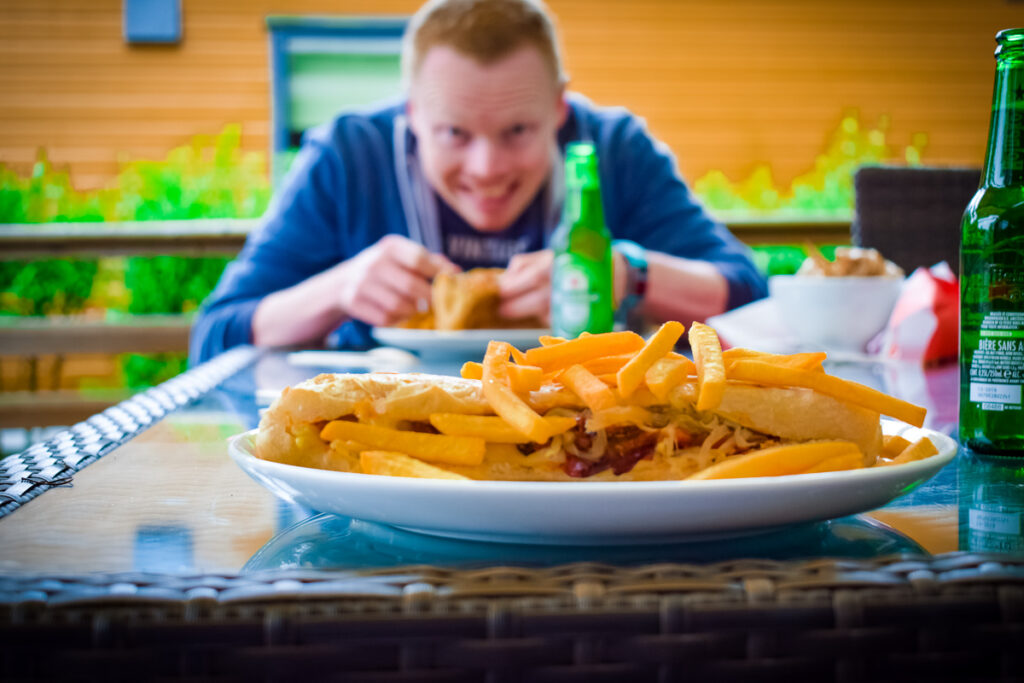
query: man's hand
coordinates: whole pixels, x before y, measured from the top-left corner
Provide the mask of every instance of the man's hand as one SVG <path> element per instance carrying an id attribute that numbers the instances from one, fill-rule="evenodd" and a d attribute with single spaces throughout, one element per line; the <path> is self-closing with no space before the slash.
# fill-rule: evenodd
<path id="1" fill-rule="evenodd" d="M 498 280 L 501 298 L 500 313 L 505 318 L 516 319 L 535 316 L 548 323 L 550 316 L 551 276 L 553 253 L 550 249 L 513 256 L 507 269 Z"/>
<path id="2" fill-rule="evenodd" d="M 443 270 L 459 270 L 456 266 L 443 256 L 429 252 L 422 246 L 402 236 L 388 235 L 337 267 L 338 305 L 346 315 L 375 326 L 390 325 L 413 314 L 430 302 L 430 279 Z"/>

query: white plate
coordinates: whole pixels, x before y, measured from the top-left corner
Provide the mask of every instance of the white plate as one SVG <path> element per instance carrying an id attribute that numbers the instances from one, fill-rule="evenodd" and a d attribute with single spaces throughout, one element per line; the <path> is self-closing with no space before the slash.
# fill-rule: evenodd
<path id="1" fill-rule="evenodd" d="M 630 482 L 521 482 L 433 480 L 357 474 L 293 466 L 260 459 L 251 454 L 253 431 L 235 436 L 229 442 L 230 455 L 251 477 L 282 498 L 319 510 L 436 535 L 477 540 L 542 544 L 649 543 L 653 540 L 694 540 L 754 533 L 790 524 L 835 518 L 878 508 L 932 477 L 956 455 L 956 442 L 940 433 L 883 420 L 883 430 L 913 439 L 926 434 L 937 445 L 939 455 L 902 465 L 818 474 L 710 481 Z"/>
<path id="2" fill-rule="evenodd" d="M 490 340 L 506 341 L 521 349 L 537 346 L 539 336 L 550 334 L 551 329 L 483 329 L 447 331 L 385 327 L 376 327 L 371 330 L 372 337 L 379 343 L 428 355 L 469 355 L 482 357 Z"/>

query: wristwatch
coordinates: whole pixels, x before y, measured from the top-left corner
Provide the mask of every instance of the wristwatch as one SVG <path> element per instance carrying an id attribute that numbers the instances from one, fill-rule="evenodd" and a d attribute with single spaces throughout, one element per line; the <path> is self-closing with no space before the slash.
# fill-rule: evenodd
<path id="1" fill-rule="evenodd" d="M 624 257 L 628 265 L 625 295 L 619 306 L 616 317 L 617 321 L 625 325 L 629 329 L 639 329 L 642 324 L 640 307 L 644 299 L 647 287 L 648 271 L 648 263 L 645 249 L 637 243 L 629 240 L 614 240 L 611 247 Z"/>

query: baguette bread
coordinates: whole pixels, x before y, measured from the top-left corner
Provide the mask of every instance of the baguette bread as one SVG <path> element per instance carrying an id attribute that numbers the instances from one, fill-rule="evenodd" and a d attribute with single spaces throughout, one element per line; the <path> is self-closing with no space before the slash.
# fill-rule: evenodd
<path id="1" fill-rule="evenodd" d="M 883 446 L 879 414 L 806 389 L 761 386 L 729 382 L 719 408 L 710 413 L 695 410 L 696 386 L 686 382 L 672 389 L 666 402 L 659 402 L 646 388 L 637 391 L 621 403 L 643 409 L 633 413 L 646 416 L 645 421 L 587 429 L 590 412 L 573 393 L 550 384 L 523 397 L 528 405 L 541 414 L 576 417 L 579 427 L 542 444 L 487 443 L 485 460 L 479 466 L 451 465 L 446 468 L 474 479 L 573 481 L 620 481 L 681 479 L 732 453 L 773 444 L 836 439 L 854 442 L 870 464 Z M 325 441 L 319 434 L 328 421 L 342 419 L 412 431 L 429 430 L 432 414 L 495 415 L 476 380 L 420 374 L 369 373 L 365 374 L 323 374 L 285 390 L 262 417 L 254 446 L 257 457 L 304 466 L 359 472 L 358 455 L 349 444 Z"/>

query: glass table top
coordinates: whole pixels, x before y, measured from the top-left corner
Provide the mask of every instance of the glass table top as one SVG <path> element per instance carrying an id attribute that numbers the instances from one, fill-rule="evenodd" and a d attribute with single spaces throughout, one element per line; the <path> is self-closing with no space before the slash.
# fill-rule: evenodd
<path id="1" fill-rule="evenodd" d="M 498 565 L 548 566 L 579 561 L 634 565 L 668 562 L 703 563 L 739 558 L 804 559 L 823 557 L 869 558 L 903 553 L 932 554 L 961 550 L 1024 553 L 1024 460 L 988 459 L 963 451 L 930 481 L 882 508 L 847 517 L 734 538 L 681 543 L 617 546 L 551 546 L 476 542 L 433 537 L 352 518 L 323 514 L 281 500 L 252 480 L 228 457 L 227 438 L 257 426 L 260 412 L 283 388 L 323 371 L 393 370 L 456 374 L 464 359 L 419 358 L 399 353 L 351 354 L 268 351 L 78 472 L 68 485 L 54 487 L 0 519 L 0 572 L 61 573 L 138 571 L 166 573 L 245 572 L 284 569 L 354 569 L 426 564 L 458 568 Z M 956 365 L 930 369 L 898 364 L 860 361 L 828 364 L 828 372 L 881 389 L 929 408 L 926 427 L 948 434 L 955 434 L 958 375 Z"/>

